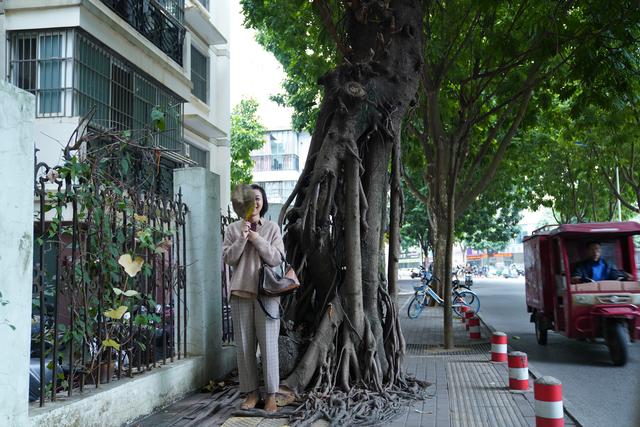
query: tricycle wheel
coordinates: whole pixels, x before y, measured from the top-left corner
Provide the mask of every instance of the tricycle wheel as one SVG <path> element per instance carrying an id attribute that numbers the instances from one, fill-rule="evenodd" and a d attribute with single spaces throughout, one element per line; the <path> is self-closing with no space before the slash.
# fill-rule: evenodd
<path id="1" fill-rule="evenodd" d="M 609 322 L 607 325 L 607 331 L 606 340 L 612 362 L 616 366 L 622 366 L 626 364 L 628 355 L 627 342 L 627 337 L 625 325 L 623 322 Z"/>
<path id="2" fill-rule="evenodd" d="M 535 329 L 536 339 L 539 345 L 547 345 L 547 330 L 545 322 L 541 315 L 537 314 L 535 318 Z"/>

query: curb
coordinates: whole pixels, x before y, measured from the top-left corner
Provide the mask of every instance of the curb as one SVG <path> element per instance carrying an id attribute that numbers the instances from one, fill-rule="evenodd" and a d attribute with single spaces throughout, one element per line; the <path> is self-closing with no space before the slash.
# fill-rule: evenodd
<path id="1" fill-rule="evenodd" d="M 564 411 L 571 420 L 576 424 L 576 427 L 583 427 L 583 423 L 579 421 L 577 417 L 574 415 L 575 411 L 574 410 L 575 406 L 563 396 L 563 403 Z M 529 363 L 528 368 L 529 372 L 534 379 L 534 380 L 543 376 L 538 370 Z M 479 313 L 477 315 L 484 326 L 485 326 L 492 332 L 490 333 L 497 332 L 495 328 L 484 320 Z M 512 347 L 511 345 L 508 346 Z"/>

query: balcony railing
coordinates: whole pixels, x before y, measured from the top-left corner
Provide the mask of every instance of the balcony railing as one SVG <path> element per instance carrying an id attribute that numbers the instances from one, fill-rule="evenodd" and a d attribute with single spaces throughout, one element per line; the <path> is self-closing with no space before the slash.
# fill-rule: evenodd
<path id="1" fill-rule="evenodd" d="M 182 65 L 183 47 L 185 29 L 183 25 L 184 15 L 184 0 L 100 0 L 105 4 L 146 38 L 180 65 Z"/>
<path id="2" fill-rule="evenodd" d="M 292 154 L 285 154 L 283 155 L 264 155 L 250 156 L 255 163 L 254 168 L 255 171 L 274 171 L 299 170 L 299 159 L 298 155 Z"/>

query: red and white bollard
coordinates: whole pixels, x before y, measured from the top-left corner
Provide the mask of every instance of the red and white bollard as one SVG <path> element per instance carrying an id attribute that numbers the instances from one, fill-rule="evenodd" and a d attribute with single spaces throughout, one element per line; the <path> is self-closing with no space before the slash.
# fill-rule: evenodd
<path id="1" fill-rule="evenodd" d="M 544 376 L 535 380 L 534 385 L 535 414 L 536 418 L 536 427 L 564 427 L 564 417 L 562 397 L 562 385 L 560 381 L 553 377 L 549 376 Z"/>
<path id="2" fill-rule="evenodd" d="M 529 382 L 528 359 L 526 353 L 516 351 L 508 354 L 509 387 L 510 390 L 525 391 L 529 389 Z"/>
<path id="3" fill-rule="evenodd" d="M 460 307 L 461 318 L 461 322 L 464 323 L 465 323 L 466 319 L 466 313 L 470 310 L 469 307 L 463 305 L 463 306 Z"/>
<path id="4" fill-rule="evenodd" d="M 468 324 L 469 328 L 469 339 L 474 340 L 476 340 L 481 339 L 480 326 L 480 319 L 476 316 L 475 315 L 470 319 L 469 320 Z"/>
<path id="5" fill-rule="evenodd" d="M 464 317 L 466 321 L 466 329 L 468 332 L 469 328 L 469 322 L 475 315 L 474 311 L 470 309 L 466 312 Z"/>
<path id="6" fill-rule="evenodd" d="M 491 362 L 507 362 L 507 335 L 502 332 L 493 332 L 491 339 Z"/>

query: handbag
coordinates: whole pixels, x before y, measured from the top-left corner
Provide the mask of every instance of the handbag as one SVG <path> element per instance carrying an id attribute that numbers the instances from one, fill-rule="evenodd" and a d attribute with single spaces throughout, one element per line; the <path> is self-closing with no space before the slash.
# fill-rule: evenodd
<path id="1" fill-rule="evenodd" d="M 261 266 L 259 274 L 258 293 L 257 299 L 260 306 L 264 313 L 270 318 L 276 320 L 280 319 L 280 317 L 275 317 L 268 312 L 260 298 L 261 296 L 274 297 L 286 296 L 296 291 L 301 286 L 294 269 L 286 263 L 284 257 L 282 257 L 282 265 L 286 266 L 280 270 L 285 271 L 284 275 L 274 270 L 275 269 L 263 262 Z"/>
<path id="2" fill-rule="evenodd" d="M 267 264 L 263 262 L 260 269 L 258 294 L 273 297 L 274 297 L 287 295 L 295 291 L 301 286 L 294 269 L 288 264 L 287 265 L 283 257 L 282 261 L 285 267 L 282 271 L 286 271 L 284 275 L 277 272 Z"/>

